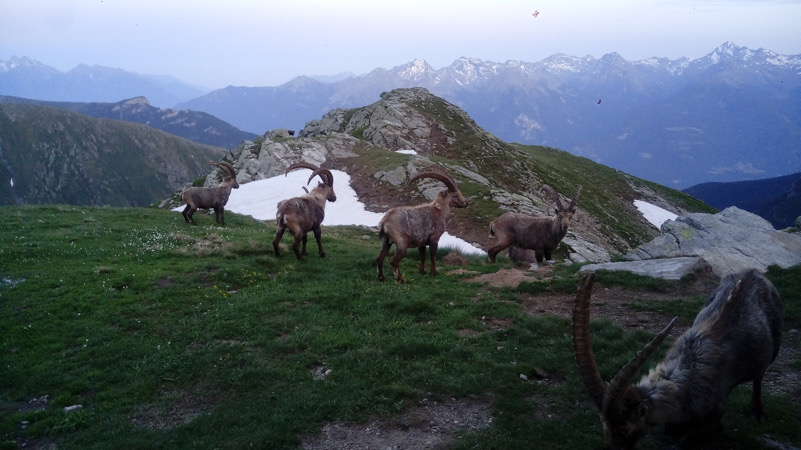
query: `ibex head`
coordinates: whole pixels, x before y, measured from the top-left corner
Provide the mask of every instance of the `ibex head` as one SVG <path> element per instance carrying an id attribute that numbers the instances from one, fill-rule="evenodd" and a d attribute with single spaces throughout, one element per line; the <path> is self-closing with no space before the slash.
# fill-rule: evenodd
<path id="1" fill-rule="evenodd" d="M 432 178 L 442 182 L 447 186 L 447 191 L 440 192 L 438 198 L 449 202 L 449 207 L 464 208 L 468 207 L 468 202 L 457 187 L 455 179 L 445 170 L 439 167 L 431 166 L 423 169 L 409 181 L 412 182 L 422 178 Z"/>
<path id="2" fill-rule="evenodd" d="M 223 170 L 225 175 L 222 183 L 230 183 L 232 187 L 238 189 L 239 185 L 236 179 L 236 171 L 230 163 L 226 162 L 219 162 L 217 163 L 213 162 L 209 162 L 208 165 L 215 166 Z"/>
<path id="3" fill-rule="evenodd" d="M 555 211 L 556 215 L 556 221 L 558 221 L 561 230 L 566 232 L 570 224 L 571 219 L 577 208 L 577 201 L 580 195 L 582 189 L 582 185 L 578 186 L 572 200 L 566 209 L 562 204 L 559 196 L 549 185 L 543 185 L 541 189 L 555 203 L 556 207 Z"/>
<path id="4" fill-rule="evenodd" d="M 573 315 L 573 335 L 574 351 L 580 374 L 583 381 L 600 412 L 607 448 L 631 448 L 651 425 L 645 421 L 649 406 L 649 401 L 643 393 L 632 384 L 632 380 L 642 366 L 664 340 L 677 321 L 677 316 L 620 370 L 607 386 L 602 379 L 591 347 L 589 333 L 589 305 L 594 274 L 589 272 L 582 280 L 576 299 Z"/>
<path id="5" fill-rule="evenodd" d="M 332 202 L 336 202 L 336 195 L 333 189 L 333 176 L 330 170 L 320 168 L 312 164 L 304 162 L 296 163 L 289 166 L 286 170 L 285 175 L 291 171 L 300 168 L 306 168 L 314 171 L 310 176 L 307 182 L 307 186 L 315 176 L 319 176 L 323 182 L 318 183 L 318 188 L 327 188 L 326 200 Z"/>

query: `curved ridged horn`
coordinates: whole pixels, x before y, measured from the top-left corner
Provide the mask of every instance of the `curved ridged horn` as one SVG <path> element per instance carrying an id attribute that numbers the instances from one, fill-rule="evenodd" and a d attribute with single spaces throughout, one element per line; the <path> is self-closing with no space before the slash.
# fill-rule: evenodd
<path id="1" fill-rule="evenodd" d="M 320 168 L 312 164 L 305 162 L 298 162 L 300 163 L 295 163 L 291 165 L 287 168 L 285 172 L 285 176 L 291 171 L 292 171 L 299 168 L 306 168 L 311 170 L 316 171 Z"/>
<path id="2" fill-rule="evenodd" d="M 637 373 L 646 361 L 659 347 L 678 320 L 678 315 L 673 320 L 624 366 L 612 380 L 608 386 L 601 410 L 604 415 L 610 407 L 620 402 L 623 393 L 630 384 L 633 378 Z"/>
<path id="3" fill-rule="evenodd" d="M 559 195 L 548 185 L 544 184 L 541 189 L 556 205 L 558 211 L 562 211 L 564 209 L 561 202 Z"/>
<path id="4" fill-rule="evenodd" d="M 576 205 L 582 189 L 582 185 L 579 185 L 573 197 L 573 199 L 570 204 L 569 203 L 568 209 L 572 211 L 575 211 Z"/>
<path id="5" fill-rule="evenodd" d="M 446 170 L 435 166 L 431 166 L 423 169 L 409 181 L 410 183 L 419 179 L 428 177 L 436 179 L 444 183 L 450 192 L 458 192 L 458 188 L 456 186 L 456 182 Z"/>
<path id="6" fill-rule="evenodd" d="M 307 182 L 307 186 L 314 177 L 319 175 L 323 181 L 326 186 L 333 187 L 333 176 L 329 169 L 325 169 L 319 168 L 312 173 Z"/>
<path id="7" fill-rule="evenodd" d="M 236 177 L 236 171 L 230 163 L 222 161 L 223 162 L 209 162 L 208 165 L 212 165 L 222 169 L 224 173 L 226 173 L 228 177 L 235 179 Z"/>
<path id="8" fill-rule="evenodd" d="M 574 353 L 581 377 L 597 407 L 601 410 L 605 394 L 605 386 L 598 369 L 591 346 L 589 334 L 589 304 L 594 276 L 592 272 L 584 276 L 578 291 L 573 312 L 573 337 Z"/>

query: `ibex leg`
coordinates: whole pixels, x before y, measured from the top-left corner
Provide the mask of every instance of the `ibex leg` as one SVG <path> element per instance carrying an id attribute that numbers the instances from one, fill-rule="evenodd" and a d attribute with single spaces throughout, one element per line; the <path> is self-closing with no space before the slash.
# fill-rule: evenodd
<path id="1" fill-rule="evenodd" d="M 436 255 L 438 247 L 438 242 L 432 242 L 429 246 L 430 257 L 431 261 L 431 275 L 438 275 L 438 272 L 436 268 Z"/>
<path id="2" fill-rule="evenodd" d="M 325 257 L 326 255 L 322 247 L 321 240 L 321 228 L 319 225 L 313 228 L 313 230 L 314 236 L 316 240 L 318 248 L 318 252 L 320 257 Z M 305 240 L 304 242 L 304 255 L 305 253 Z"/>
<path id="3" fill-rule="evenodd" d="M 763 403 L 761 398 L 762 384 L 762 376 L 758 376 L 760 377 L 755 378 L 752 385 L 751 413 L 752 416 L 761 421 L 763 417 L 764 413 L 763 408 Z"/>
<path id="4" fill-rule="evenodd" d="M 279 244 L 282 238 L 285 231 L 285 228 L 281 225 L 279 224 L 278 228 L 277 228 L 275 237 L 273 241 L 274 252 L 277 257 L 280 256 L 279 248 Z"/>
<path id="5" fill-rule="evenodd" d="M 382 243 L 382 247 L 376 260 L 378 273 L 377 277 L 380 282 L 385 280 L 383 272 L 383 262 L 387 254 L 391 247 L 391 243 L 387 237 L 385 237 Z"/>
<path id="6" fill-rule="evenodd" d="M 425 274 L 425 269 L 426 249 L 426 245 L 418 247 L 418 248 L 420 259 L 418 268 L 418 272 L 421 274 Z"/>
<path id="7" fill-rule="evenodd" d="M 396 243 L 396 250 L 390 264 L 393 270 L 394 275 L 397 282 L 404 282 L 400 272 L 399 267 L 400 262 L 406 254 L 407 250 L 407 246 L 402 246 Z"/>

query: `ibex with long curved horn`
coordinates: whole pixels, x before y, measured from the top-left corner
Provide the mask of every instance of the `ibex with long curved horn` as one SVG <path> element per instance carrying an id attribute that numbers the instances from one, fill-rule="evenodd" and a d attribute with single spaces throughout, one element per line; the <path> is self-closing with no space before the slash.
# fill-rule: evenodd
<path id="1" fill-rule="evenodd" d="M 218 162 L 220 163 L 209 162 L 208 165 L 212 165 L 222 169 L 225 174 L 223 181 L 217 187 L 192 187 L 181 193 L 181 198 L 187 204 L 182 213 L 187 223 L 196 224 L 192 217 L 198 208 L 209 209 L 214 209 L 217 223 L 225 226 L 224 215 L 224 206 L 227 204 L 232 188 L 238 189 L 239 185 L 236 180 L 236 173 L 232 165 L 226 162 Z"/>
<path id="2" fill-rule="evenodd" d="M 468 202 L 458 189 L 454 178 L 445 170 L 438 167 L 426 167 L 410 180 L 411 182 L 424 178 L 431 178 L 441 181 L 448 188 L 439 193 L 437 197 L 431 203 L 414 206 L 395 207 L 389 210 L 379 223 L 379 235 L 382 239 L 382 247 L 377 258 L 378 279 L 384 282 L 383 261 L 393 243 L 397 246 L 390 264 L 393 270 L 396 281 L 403 282 L 399 267 L 400 262 L 410 247 L 417 247 L 420 255 L 419 273 L 425 274 L 425 250 L 428 245 L 430 255 L 432 275 L 437 275 L 436 264 L 436 255 L 439 239 L 445 231 L 447 222 L 450 217 L 452 208 L 464 208 L 468 206 Z"/>
<path id="3" fill-rule="evenodd" d="M 325 257 L 321 242 L 321 224 L 324 218 L 326 201 L 335 202 L 336 196 L 333 187 L 333 176 L 330 170 L 320 168 L 312 164 L 303 162 L 293 164 L 287 168 L 285 175 L 291 171 L 300 168 L 306 168 L 314 171 L 307 181 L 307 185 L 317 175 L 323 181 L 305 195 L 285 200 L 279 201 L 276 216 L 276 233 L 273 243 L 275 255 L 280 257 L 279 244 L 285 231 L 288 230 L 294 237 L 292 248 L 298 260 L 302 260 L 306 254 L 307 232 L 312 231 L 317 242 L 320 257 Z M 302 249 L 299 248 L 302 241 Z"/>
<path id="4" fill-rule="evenodd" d="M 737 385 L 753 381 L 751 414 L 760 419 L 763 415 L 761 384 L 766 370 L 779 352 L 784 309 L 780 296 L 770 281 L 755 270 L 748 270 L 727 276 L 710 296 L 691 327 L 677 339 L 663 360 L 636 384 L 631 384 L 635 375 L 664 339 L 676 322 L 676 318 L 627 364 L 618 373 L 607 386 L 603 382 L 590 345 L 589 326 L 589 305 L 594 274 L 585 275 L 578 292 L 573 317 L 573 339 L 575 355 L 581 377 L 600 412 L 607 448 L 631 448 L 647 429 L 655 425 L 664 425 L 666 431 L 687 444 L 696 443 L 721 429 L 720 420 L 726 409 L 726 398 Z"/>
<path id="5" fill-rule="evenodd" d="M 543 185 L 542 189 L 554 202 L 556 206 L 556 215 L 552 217 L 539 217 L 513 212 L 508 212 L 503 214 L 490 224 L 490 235 L 497 236 L 499 242 L 488 250 L 489 261 L 494 264 L 496 255 L 504 249 L 511 246 L 534 251 L 537 263 L 541 263 L 551 259 L 552 254 L 566 234 L 572 217 L 576 210 L 576 205 L 583 186 L 579 185 L 570 203 L 567 208 L 563 207 L 558 194 L 548 185 Z"/>

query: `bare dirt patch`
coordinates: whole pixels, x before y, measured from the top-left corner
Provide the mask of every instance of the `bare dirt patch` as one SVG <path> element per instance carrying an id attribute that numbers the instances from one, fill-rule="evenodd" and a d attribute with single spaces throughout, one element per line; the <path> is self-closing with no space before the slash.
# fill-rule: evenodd
<path id="1" fill-rule="evenodd" d="M 358 449 L 391 449 L 395 450 L 443 448 L 456 439 L 460 433 L 466 433 L 489 427 L 492 421 L 492 397 L 476 397 L 457 399 L 452 398 L 440 401 L 423 399 L 416 408 L 400 416 L 385 420 L 374 419 L 365 424 L 354 424 L 332 423 L 325 425 L 319 434 L 303 438 L 302 448 L 309 450 Z"/>
<path id="2" fill-rule="evenodd" d="M 212 411 L 224 396 L 223 394 L 217 394 L 211 397 L 205 397 L 192 392 L 174 391 L 162 391 L 161 396 L 174 400 L 164 405 L 154 405 L 146 406 L 131 419 L 135 426 L 156 430 L 173 428 L 190 422 L 200 415 Z"/>

